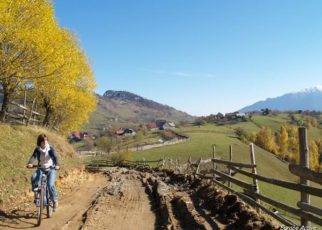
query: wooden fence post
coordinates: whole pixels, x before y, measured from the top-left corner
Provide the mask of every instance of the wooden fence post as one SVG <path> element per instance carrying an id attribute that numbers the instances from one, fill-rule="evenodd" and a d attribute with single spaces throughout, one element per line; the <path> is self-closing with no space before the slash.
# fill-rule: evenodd
<path id="1" fill-rule="evenodd" d="M 233 152 L 232 153 L 233 149 L 232 151 L 232 145 L 230 145 L 229 148 L 229 161 L 232 162 L 232 158 Z M 232 171 L 229 167 L 229 175 L 231 176 L 232 175 Z M 228 187 L 232 188 L 231 187 L 231 183 L 232 182 L 228 181 Z"/>
<path id="2" fill-rule="evenodd" d="M 178 158 L 176 158 L 175 163 L 175 171 L 178 171 L 180 174 L 179 162 Z"/>
<path id="3" fill-rule="evenodd" d="M 28 106 L 27 105 L 27 88 L 25 84 L 24 91 L 24 107 Z M 27 125 L 26 112 L 26 110 L 23 110 L 23 117 L 22 122 Z"/>
<path id="4" fill-rule="evenodd" d="M 213 175 L 215 179 L 215 170 L 217 169 L 216 164 L 217 163 L 213 162 L 214 175 Z M 213 145 L 213 158 L 215 158 L 215 155 L 216 147 L 217 146 Z"/>
<path id="5" fill-rule="evenodd" d="M 163 170 L 165 167 L 165 157 L 163 157 L 161 167 Z"/>
<path id="6" fill-rule="evenodd" d="M 172 169 L 174 165 L 173 161 L 174 162 L 173 158 L 168 158 L 170 159 L 169 163 L 170 162 L 169 166 L 171 164 Z"/>
<path id="7" fill-rule="evenodd" d="M 36 119 L 37 117 L 35 113 L 33 116 L 34 121 L 33 119 L 33 125 L 37 124 L 36 123 Z M 36 99 L 34 99 L 35 101 L 34 111 L 37 111 L 37 106 Z M 39 125 L 40 121 L 41 120 L 37 121 L 38 122 L 37 125 Z"/>
<path id="8" fill-rule="evenodd" d="M 250 145 L 250 155 L 251 163 L 252 165 L 256 165 L 255 154 L 254 145 L 252 142 Z M 257 179 L 253 178 L 253 180 L 254 192 L 259 193 L 259 190 L 258 183 Z M 257 170 L 256 168 L 257 166 L 252 168 L 252 173 L 257 174 Z M 256 202 L 259 202 L 258 198 L 257 200 L 256 198 Z"/>
<path id="9" fill-rule="evenodd" d="M 307 136 L 307 129 L 304 127 L 299 127 L 299 140 L 300 160 L 300 164 L 301 166 L 309 168 L 309 152 Z M 305 203 L 310 204 L 310 195 L 304 192 L 301 192 L 301 202 Z M 308 225 L 309 227 L 309 222 L 306 218 L 302 217 L 301 218 L 301 226 L 307 227 Z M 309 185 L 309 181 L 305 179 L 302 177 L 300 177 L 300 184 L 307 185 Z"/>
<path id="10" fill-rule="evenodd" d="M 34 107 L 36 100 L 36 98 L 34 98 L 33 101 L 30 113 L 29 119 L 27 120 L 26 121 L 26 125 L 28 125 L 30 123 L 31 119 L 34 119 L 35 121 L 35 117 L 33 118 L 33 113 Z"/>
<path id="11" fill-rule="evenodd" d="M 186 173 L 189 173 L 191 169 L 191 156 L 189 156 L 187 163 Z"/>
<path id="12" fill-rule="evenodd" d="M 202 158 L 200 158 L 198 162 L 197 167 L 195 173 L 195 174 L 199 174 L 200 165 L 202 160 Z"/>

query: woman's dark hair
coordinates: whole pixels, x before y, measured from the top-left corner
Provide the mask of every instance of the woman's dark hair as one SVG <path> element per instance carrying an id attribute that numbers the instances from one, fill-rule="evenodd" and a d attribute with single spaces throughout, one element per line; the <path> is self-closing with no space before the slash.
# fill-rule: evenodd
<path id="1" fill-rule="evenodd" d="M 48 140 L 47 136 L 44 134 L 40 134 L 37 139 L 37 146 L 41 146 L 41 143 L 45 141 L 47 139 Z"/>

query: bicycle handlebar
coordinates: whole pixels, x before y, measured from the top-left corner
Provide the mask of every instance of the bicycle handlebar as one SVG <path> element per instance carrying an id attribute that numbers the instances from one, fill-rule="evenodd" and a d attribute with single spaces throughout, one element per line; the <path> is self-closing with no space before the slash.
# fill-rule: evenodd
<path id="1" fill-rule="evenodd" d="M 32 165 L 32 167 L 28 167 L 28 165 L 25 167 L 28 169 L 38 168 L 42 168 L 38 165 Z M 52 166 L 48 168 L 51 169 L 59 170 L 60 169 L 56 169 L 56 166 Z"/>

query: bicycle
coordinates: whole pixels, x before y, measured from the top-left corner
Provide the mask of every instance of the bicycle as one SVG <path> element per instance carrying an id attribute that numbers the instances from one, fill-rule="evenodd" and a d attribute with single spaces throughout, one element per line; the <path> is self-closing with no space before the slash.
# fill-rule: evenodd
<path id="1" fill-rule="evenodd" d="M 34 202 L 36 206 L 37 210 L 37 226 L 40 226 L 42 219 L 42 215 L 44 207 L 46 207 L 47 214 L 47 218 L 51 218 L 53 213 L 53 203 L 54 203 L 49 197 L 49 190 L 47 184 L 47 177 L 48 171 L 46 171 L 42 170 L 41 180 L 40 187 L 35 191 L 35 198 Z M 39 166 L 35 166 L 35 164 L 33 167 L 29 167 L 29 169 L 35 168 L 39 168 Z M 51 169 L 55 169 L 55 167 L 51 167 Z"/>

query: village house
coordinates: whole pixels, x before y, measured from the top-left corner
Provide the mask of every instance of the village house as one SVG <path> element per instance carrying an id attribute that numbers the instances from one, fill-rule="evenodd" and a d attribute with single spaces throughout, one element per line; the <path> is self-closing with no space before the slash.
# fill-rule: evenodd
<path id="1" fill-rule="evenodd" d="M 68 138 L 70 141 L 74 141 L 77 142 L 85 139 L 91 136 L 87 131 L 82 132 L 80 131 L 73 131 L 73 132 L 69 134 Z"/>
<path id="2" fill-rule="evenodd" d="M 233 120 L 237 118 L 237 113 L 239 112 L 235 112 L 231 113 L 227 113 L 225 114 L 225 118 L 227 118 L 229 120 Z"/>
<path id="3" fill-rule="evenodd" d="M 157 131 L 158 129 L 158 128 L 155 122 L 151 122 L 147 124 L 146 127 L 148 130 L 153 131 Z"/>
<path id="4" fill-rule="evenodd" d="M 155 122 L 158 129 L 160 130 L 164 130 L 165 128 L 166 122 L 167 124 L 166 120 L 156 120 L 156 122 Z"/>
<path id="5" fill-rule="evenodd" d="M 224 114 L 223 114 L 219 112 L 215 115 L 217 120 L 223 119 L 225 117 Z"/>
<path id="6" fill-rule="evenodd" d="M 231 113 L 227 113 L 225 114 L 225 118 L 227 118 L 227 120 L 235 120 L 241 118 L 246 118 L 246 114 L 244 113 L 238 112 L 235 112 Z"/>
<path id="7" fill-rule="evenodd" d="M 176 126 L 174 122 L 168 122 L 165 120 L 156 120 L 158 121 L 148 123 L 146 126 L 147 129 L 151 131 L 163 130 L 168 129 L 172 129 L 176 128 Z"/>
<path id="8" fill-rule="evenodd" d="M 177 127 L 176 126 L 174 122 L 168 122 L 169 127 L 173 128 Z"/>
<path id="9" fill-rule="evenodd" d="M 127 128 L 121 128 L 117 130 L 116 130 L 115 134 L 117 134 L 119 136 L 135 136 L 136 134 L 136 133 L 133 129 Z"/>
<path id="10" fill-rule="evenodd" d="M 168 129 L 175 129 L 176 127 L 174 122 L 170 122 L 166 123 L 163 127 L 165 130 Z"/>

